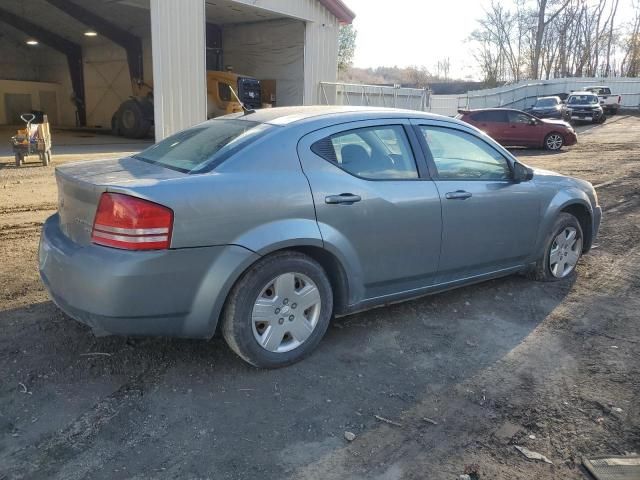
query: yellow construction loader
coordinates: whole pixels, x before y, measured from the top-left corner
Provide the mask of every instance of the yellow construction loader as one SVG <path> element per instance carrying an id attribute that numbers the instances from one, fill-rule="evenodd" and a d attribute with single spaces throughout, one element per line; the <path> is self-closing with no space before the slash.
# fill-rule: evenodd
<path id="1" fill-rule="evenodd" d="M 254 78 L 230 72 L 218 71 L 207 71 L 207 119 L 230 113 L 243 111 L 241 101 L 246 109 L 256 109 L 261 107 L 261 90 L 260 81 Z M 149 134 L 154 121 L 153 88 L 145 83 L 133 83 L 135 95 L 122 103 L 112 118 L 112 130 L 115 134 L 130 138 L 144 138 Z"/>

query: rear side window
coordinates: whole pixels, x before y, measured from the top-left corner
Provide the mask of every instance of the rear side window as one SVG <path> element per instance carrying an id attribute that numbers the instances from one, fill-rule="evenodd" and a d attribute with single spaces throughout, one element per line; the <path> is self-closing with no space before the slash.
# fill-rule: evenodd
<path id="1" fill-rule="evenodd" d="M 480 122 L 490 122 L 505 123 L 508 121 L 506 112 L 497 110 L 489 110 L 487 111 L 483 111 L 472 114 L 470 117 L 473 121 Z"/>
<path id="2" fill-rule="evenodd" d="M 197 173 L 201 171 L 207 171 L 218 165 L 224 160 L 261 136 L 274 126 L 241 120 L 220 119 L 210 121 L 177 133 L 133 156 L 137 159 L 187 173 Z"/>
<path id="3" fill-rule="evenodd" d="M 504 180 L 510 178 L 510 169 L 506 160 L 502 155 L 480 139 L 468 133 L 448 128 L 421 126 L 421 129 L 433 158 L 437 171 L 439 180 Z"/>
<path id="4" fill-rule="evenodd" d="M 320 140 L 312 145 L 311 150 L 318 155 L 352 174 L 362 178 L 375 180 L 408 179 L 418 178 L 418 174 L 415 160 L 403 127 L 399 125 L 389 125 L 363 128 L 342 132 Z"/>

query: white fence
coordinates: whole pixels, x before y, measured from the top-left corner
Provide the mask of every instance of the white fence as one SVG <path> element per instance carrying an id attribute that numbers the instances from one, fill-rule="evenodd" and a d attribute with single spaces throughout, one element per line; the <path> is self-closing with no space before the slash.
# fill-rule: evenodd
<path id="1" fill-rule="evenodd" d="M 321 82 L 321 102 L 327 104 L 373 106 L 404 108 L 431 112 L 443 115 L 452 116 L 456 114 L 458 109 L 465 108 L 507 107 L 521 109 L 530 107 L 537 97 L 571 92 L 592 85 L 608 85 L 614 94 L 622 95 L 621 107 L 626 108 L 640 108 L 640 78 L 610 77 L 612 78 L 568 78 L 537 81 L 525 81 L 492 89 L 472 91 L 462 95 L 431 95 L 429 90 L 380 86 Z"/>
<path id="2" fill-rule="evenodd" d="M 429 91 L 425 89 L 416 89 L 410 88 L 356 84 L 320 82 L 320 101 L 324 104 L 361 106 L 369 106 L 401 108 L 424 111 L 428 111 L 428 105 Z"/>

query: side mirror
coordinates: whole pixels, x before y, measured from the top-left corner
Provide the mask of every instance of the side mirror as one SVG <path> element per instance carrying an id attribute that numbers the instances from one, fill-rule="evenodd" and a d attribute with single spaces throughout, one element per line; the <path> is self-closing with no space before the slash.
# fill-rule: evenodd
<path id="1" fill-rule="evenodd" d="M 538 124 L 538 121 L 534 118 L 530 118 L 529 121 L 529 125 L 530 125 L 534 126 Z"/>
<path id="2" fill-rule="evenodd" d="M 533 170 L 520 163 L 516 161 L 513 165 L 513 180 L 518 183 L 528 181 L 533 178 Z"/>

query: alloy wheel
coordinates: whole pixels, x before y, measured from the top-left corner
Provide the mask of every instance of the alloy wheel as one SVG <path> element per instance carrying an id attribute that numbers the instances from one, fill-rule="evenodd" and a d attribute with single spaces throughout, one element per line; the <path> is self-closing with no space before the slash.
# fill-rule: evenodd
<path id="1" fill-rule="evenodd" d="M 567 276 L 574 270 L 579 259 L 582 248 L 582 239 L 579 235 L 577 229 L 569 226 L 565 228 L 554 238 L 549 255 L 549 267 L 553 276 L 557 278 L 563 278 Z"/>
<path id="2" fill-rule="evenodd" d="M 321 299 L 320 292 L 316 284 L 308 276 L 298 273 L 288 272 L 278 276 L 263 287 L 254 304 L 252 312 L 252 327 L 254 338 L 262 348 L 275 353 L 282 353 L 290 351 L 300 346 L 310 337 L 318 323 L 321 309 Z"/>
<path id="3" fill-rule="evenodd" d="M 547 137 L 546 144 L 547 148 L 551 150 L 558 150 L 562 147 L 563 143 L 563 141 L 562 137 L 558 134 L 552 134 Z"/>

